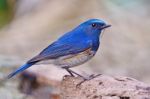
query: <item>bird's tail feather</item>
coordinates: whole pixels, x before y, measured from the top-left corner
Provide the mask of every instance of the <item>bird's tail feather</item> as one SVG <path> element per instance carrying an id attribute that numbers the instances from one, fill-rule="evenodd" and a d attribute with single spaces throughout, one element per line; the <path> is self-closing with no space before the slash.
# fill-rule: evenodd
<path id="1" fill-rule="evenodd" d="M 7 77 L 8 79 L 23 71 L 25 70 L 34 64 L 36 64 L 34 62 L 32 63 L 27 63 L 23 65 L 17 69 L 13 72 L 8 75 Z"/>

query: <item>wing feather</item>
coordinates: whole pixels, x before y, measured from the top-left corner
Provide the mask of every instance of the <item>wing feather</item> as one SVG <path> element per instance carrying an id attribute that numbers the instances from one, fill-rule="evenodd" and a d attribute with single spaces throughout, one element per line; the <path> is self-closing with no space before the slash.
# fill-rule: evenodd
<path id="1" fill-rule="evenodd" d="M 27 62 L 29 63 L 43 61 L 41 60 L 55 59 L 59 57 L 67 55 L 74 54 L 84 51 L 90 48 L 91 46 L 91 44 L 87 44 L 90 42 L 86 43 L 88 42 L 85 43 L 85 42 L 73 44 L 64 44 L 56 42 L 53 43 L 46 48 L 38 55 L 34 57 L 30 60 Z"/>

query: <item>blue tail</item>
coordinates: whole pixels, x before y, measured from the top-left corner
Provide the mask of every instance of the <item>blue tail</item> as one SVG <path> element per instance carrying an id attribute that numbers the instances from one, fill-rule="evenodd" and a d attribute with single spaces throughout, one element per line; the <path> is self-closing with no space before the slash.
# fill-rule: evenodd
<path id="1" fill-rule="evenodd" d="M 7 76 L 8 79 L 23 71 L 25 70 L 34 64 L 36 64 L 34 62 L 32 63 L 27 63 L 23 65 L 13 72 Z"/>

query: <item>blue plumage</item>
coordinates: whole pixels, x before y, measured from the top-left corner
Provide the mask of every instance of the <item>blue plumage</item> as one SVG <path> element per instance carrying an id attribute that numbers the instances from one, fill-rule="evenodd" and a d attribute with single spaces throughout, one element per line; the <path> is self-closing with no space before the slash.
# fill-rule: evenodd
<path id="1" fill-rule="evenodd" d="M 18 73 L 23 71 L 28 68 L 34 64 L 36 63 L 27 63 L 23 65 L 19 68 L 10 74 L 9 73 L 8 78 L 10 78 L 17 74 Z"/>
<path id="2" fill-rule="evenodd" d="M 38 55 L 29 60 L 26 64 L 22 66 L 15 71 L 11 73 L 8 77 L 9 78 L 23 71 L 33 65 L 40 62 L 45 61 L 53 60 L 53 64 L 57 65 L 66 69 L 71 75 L 76 74 L 71 70 L 69 68 L 83 63 L 87 61 L 92 58 L 95 54 L 99 47 L 99 37 L 101 33 L 102 30 L 108 27 L 110 27 L 110 25 L 107 25 L 104 21 L 97 19 L 91 19 L 85 22 L 84 22 L 71 31 L 65 34 L 53 43 L 46 48 Z"/>

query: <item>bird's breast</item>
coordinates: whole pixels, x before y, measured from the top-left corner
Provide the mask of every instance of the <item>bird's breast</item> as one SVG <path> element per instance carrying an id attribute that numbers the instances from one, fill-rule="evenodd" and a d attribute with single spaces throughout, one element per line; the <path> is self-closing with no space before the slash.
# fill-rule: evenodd
<path id="1" fill-rule="evenodd" d="M 64 56 L 57 59 L 56 60 L 54 63 L 56 65 L 63 67 L 67 66 L 71 67 L 83 64 L 84 63 L 90 59 L 95 55 L 95 52 L 93 51 L 90 50 L 92 49 L 88 49 L 83 52 L 81 52 L 77 54 Z"/>

